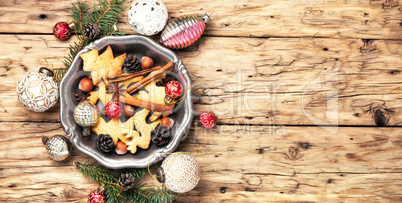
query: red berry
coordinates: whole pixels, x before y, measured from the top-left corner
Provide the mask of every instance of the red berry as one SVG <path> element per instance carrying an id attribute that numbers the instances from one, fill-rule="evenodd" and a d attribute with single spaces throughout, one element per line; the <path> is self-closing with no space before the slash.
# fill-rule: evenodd
<path id="1" fill-rule="evenodd" d="M 117 118 L 121 116 L 123 112 L 123 106 L 120 102 L 116 101 L 110 101 L 106 106 L 105 111 L 106 115 L 111 118 Z"/>
<path id="2" fill-rule="evenodd" d="M 216 116 L 211 112 L 203 112 L 199 117 L 199 122 L 201 126 L 207 129 L 211 129 L 216 123 Z"/>
<path id="3" fill-rule="evenodd" d="M 183 91 L 183 88 L 179 81 L 171 81 L 167 83 L 165 87 L 165 92 L 166 96 L 175 99 L 180 97 Z"/>

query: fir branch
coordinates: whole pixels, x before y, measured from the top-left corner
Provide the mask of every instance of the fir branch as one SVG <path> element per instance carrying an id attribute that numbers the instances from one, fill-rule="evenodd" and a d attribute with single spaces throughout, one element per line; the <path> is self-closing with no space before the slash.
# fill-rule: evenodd
<path id="1" fill-rule="evenodd" d="M 117 190 L 112 186 L 107 186 L 104 191 L 105 192 L 105 196 L 107 201 L 105 202 L 121 203 L 123 203 L 121 199 L 119 198 L 118 193 L 114 192 Z"/>
<path id="2" fill-rule="evenodd" d="M 68 55 L 64 58 L 63 63 L 65 67 L 64 71 L 58 71 L 56 74 L 56 78 L 62 78 L 67 71 L 71 65 L 78 52 L 82 50 L 85 46 L 96 40 L 106 36 L 113 35 L 124 35 L 125 33 L 120 29 L 116 29 L 113 27 L 117 24 L 118 20 L 121 16 L 125 6 L 123 6 L 124 0 L 99 0 L 98 5 L 94 4 L 91 11 L 89 4 L 88 6 L 86 0 L 78 0 L 76 4 L 74 4 L 70 11 L 71 16 L 73 20 L 75 33 L 79 41 L 70 46 L 70 50 Z M 84 28 L 87 23 L 94 23 L 100 26 L 100 31 L 99 36 L 92 40 L 89 40 L 81 35 Z"/>
<path id="3" fill-rule="evenodd" d="M 149 194 L 149 198 L 150 202 L 160 203 L 165 202 L 173 202 L 173 201 L 176 197 L 176 196 L 173 192 L 169 190 L 164 186 L 163 187 L 155 189 L 154 191 Z"/>
<path id="4" fill-rule="evenodd" d="M 85 24 L 87 13 L 89 9 L 89 7 L 86 1 L 82 1 L 78 0 L 77 3 L 77 7 L 74 3 L 73 5 L 72 3 L 73 7 L 70 12 L 73 19 L 73 23 L 74 23 L 76 29 L 75 30 L 77 35 L 77 30 L 80 34 L 83 29 L 83 24 Z M 77 28 L 78 25 L 78 30 Z"/>
<path id="5" fill-rule="evenodd" d="M 80 36 L 79 39 L 79 43 L 76 42 L 75 41 L 73 46 L 71 45 L 69 45 L 70 49 L 68 56 L 64 58 L 63 63 L 65 66 L 66 70 L 70 67 L 75 57 L 80 50 L 82 50 L 82 48 L 89 44 L 87 40 L 84 37 Z"/>
<path id="6" fill-rule="evenodd" d="M 108 182 L 111 183 L 116 182 L 116 178 L 117 174 L 114 173 L 108 169 L 100 165 L 98 165 L 94 163 L 84 163 L 77 161 L 76 160 L 75 164 L 80 170 L 83 175 L 87 177 L 89 177 L 95 181 L 101 184 L 104 182 Z"/>
<path id="7" fill-rule="evenodd" d="M 140 184 L 140 180 L 145 174 L 145 169 L 138 169 L 114 170 L 108 169 L 98 164 L 94 163 L 83 163 L 78 161 L 74 163 L 85 176 L 89 177 L 98 182 L 102 185 L 104 185 L 105 191 L 106 202 L 116 202 L 120 203 L 124 200 L 131 202 L 137 202 L 144 203 L 153 202 L 157 203 L 164 202 L 172 202 L 176 197 L 176 195 L 165 187 L 159 188 L 145 188 L 146 184 Z M 120 175 L 120 172 L 125 173 L 131 173 L 136 179 L 136 183 L 133 188 L 126 191 L 121 191 L 121 189 L 118 185 L 118 179 Z"/>

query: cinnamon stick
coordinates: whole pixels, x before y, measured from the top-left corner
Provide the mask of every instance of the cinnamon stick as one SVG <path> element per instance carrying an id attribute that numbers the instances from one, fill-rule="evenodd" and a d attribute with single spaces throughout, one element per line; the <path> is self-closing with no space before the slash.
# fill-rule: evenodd
<path id="1" fill-rule="evenodd" d="M 170 62 L 165 65 L 165 66 L 160 69 L 150 73 L 147 77 L 136 83 L 129 88 L 127 90 L 128 93 L 131 94 L 137 91 L 141 88 L 148 84 L 166 71 L 167 71 L 171 70 L 174 66 L 175 65 L 171 62 Z"/>
<path id="2" fill-rule="evenodd" d="M 121 82 L 135 77 L 149 73 L 157 70 L 161 69 L 161 66 L 157 66 L 152 68 L 151 68 L 140 71 L 133 73 L 122 75 L 114 77 L 108 78 L 108 81 L 111 82 Z"/>
<path id="3" fill-rule="evenodd" d="M 120 97 L 120 101 L 126 104 L 130 104 L 131 105 L 148 109 L 153 110 L 159 112 L 168 113 L 172 113 L 172 109 L 174 108 L 161 104 L 158 104 L 142 100 L 136 98 L 131 96 L 126 93 L 126 95 Z"/>

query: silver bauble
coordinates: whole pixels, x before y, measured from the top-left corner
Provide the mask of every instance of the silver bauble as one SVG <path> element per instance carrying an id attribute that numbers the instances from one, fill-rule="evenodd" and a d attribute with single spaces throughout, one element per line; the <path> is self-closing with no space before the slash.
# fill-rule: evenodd
<path id="1" fill-rule="evenodd" d="M 201 171 L 198 163 L 196 159 L 192 155 L 188 154 L 179 153 L 175 153 L 168 156 L 162 163 L 161 167 L 157 171 L 158 181 L 163 182 L 167 189 L 171 190 L 177 193 L 184 193 L 189 191 L 193 189 L 198 183 L 200 179 L 201 175 Z"/>
<path id="2" fill-rule="evenodd" d="M 88 137 L 90 132 L 89 131 L 89 127 L 93 126 L 98 122 L 100 115 L 98 110 L 96 106 L 87 100 L 85 100 L 80 102 L 77 106 L 74 111 L 74 119 L 76 123 L 80 126 L 84 128 L 83 137 Z"/>
<path id="3" fill-rule="evenodd" d="M 16 87 L 19 102 L 30 110 L 36 112 L 43 112 L 54 106 L 57 102 L 59 95 L 58 88 L 58 84 L 53 78 L 54 73 L 50 69 L 44 68 L 40 68 L 39 72 L 37 71 L 32 71 L 22 76 L 19 80 Z"/>
<path id="4" fill-rule="evenodd" d="M 67 138 L 61 135 L 55 135 L 49 138 L 47 137 L 42 137 L 42 143 L 46 145 L 46 149 L 51 159 L 57 161 L 61 161 L 65 159 L 70 155 L 72 148 L 71 144 Z"/>

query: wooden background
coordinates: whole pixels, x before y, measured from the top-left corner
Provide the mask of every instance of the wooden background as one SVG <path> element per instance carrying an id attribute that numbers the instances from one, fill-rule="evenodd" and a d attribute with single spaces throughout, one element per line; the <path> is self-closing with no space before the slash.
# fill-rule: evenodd
<path id="1" fill-rule="evenodd" d="M 282 1 L 266 0 L 194 0 L 182 1 L 164 0 L 171 18 L 186 14 L 213 14 L 202 38 L 190 47 L 176 52 L 187 67 L 195 84 L 194 103 L 196 112 L 210 110 L 217 114 L 219 121 L 215 129 L 191 131 L 187 139 L 179 145 L 178 151 L 190 151 L 197 158 L 202 170 L 202 177 L 198 186 L 191 192 L 178 195 L 177 202 L 263 202 L 272 201 L 355 202 L 402 202 L 402 2 L 398 0 L 325 0 Z M 98 187 L 97 183 L 83 177 L 73 165 L 74 160 L 86 161 L 92 159 L 75 149 L 70 157 L 65 162 L 56 162 L 49 159 L 41 142 L 41 137 L 64 133 L 60 123 L 58 105 L 45 113 L 32 113 L 18 103 L 15 89 L 17 80 L 25 73 L 45 66 L 44 57 L 58 68 L 62 65 L 61 61 L 68 52 L 68 45 L 77 39 L 73 36 L 67 41 L 59 41 L 52 34 L 53 25 L 60 21 L 70 21 L 69 11 L 75 1 L 59 0 L 0 0 L 0 202 L 85 202 L 90 191 Z M 377 127 L 373 117 L 377 111 L 382 113 L 387 123 L 387 127 Z M 127 8 L 118 26 L 126 28 L 127 34 L 134 34 L 127 22 Z M 151 186 L 159 184 L 148 176 L 143 180 Z M 130 7 L 131 1 L 125 4 Z"/>

